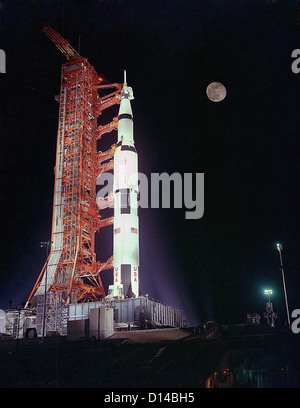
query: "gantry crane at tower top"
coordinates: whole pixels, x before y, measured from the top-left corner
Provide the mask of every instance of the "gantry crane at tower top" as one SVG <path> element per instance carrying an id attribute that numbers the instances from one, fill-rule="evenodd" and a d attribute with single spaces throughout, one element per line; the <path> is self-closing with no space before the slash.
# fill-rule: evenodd
<path id="1" fill-rule="evenodd" d="M 68 60 L 74 61 L 82 59 L 82 58 L 76 50 L 55 30 L 51 27 L 46 25 L 43 29 L 43 31 L 51 40 L 57 47 L 66 57 L 68 61 L 70 61 Z"/>
<path id="2" fill-rule="evenodd" d="M 120 102 L 121 84 L 102 84 L 102 80 L 92 65 L 84 58 L 53 28 L 46 26 L 43 31 L 66 57 L 69 62 L 62 64 L 61 77 L 61 85 L 59 99 L 59 110 L 53 207 L 51 249 L 47 260 L 28 299 L 32 305 L 39 305 L 46 300 L 48 305 L 47 310 L 54 310 L 57 304 L 90 300 L 95 301 L 104 297 L 105 293 L 100 275 L 101 270 L 112 268 L 112 258 L 103 263 L 96 260 L 95 249 L 95 233 L 99 228 L 113 224 L 113 217 L 102 219 L 96 204 L 96 177 L 104 170 L 112 169 L 112 161 L 114 150 L 114 144 L 105 152 L 97 152 L 97 142 L 103 135 L 117 128 L 118 121 L 115 117 L 109 124 L 98 126 L 97 119 L 104 109 Z M 98 89 L 106 91 L 112 88 L 112 92 L 100 97 Z M 51 330 L 51 317 L 47 321 Z"/>

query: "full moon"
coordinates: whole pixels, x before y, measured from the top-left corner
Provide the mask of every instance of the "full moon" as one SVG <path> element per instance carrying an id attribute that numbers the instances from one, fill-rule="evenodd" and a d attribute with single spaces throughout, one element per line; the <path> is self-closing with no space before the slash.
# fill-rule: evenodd
<path id="1" fill-rule="evenodd" d="M 212 101 L 215 102 L 219 102 L 223 100 L 226 96 L 227 92 L 225 87 L 222 83 L 218 82 L 213 82 L 209 84 L 206 90 L 207 97 Z"/>

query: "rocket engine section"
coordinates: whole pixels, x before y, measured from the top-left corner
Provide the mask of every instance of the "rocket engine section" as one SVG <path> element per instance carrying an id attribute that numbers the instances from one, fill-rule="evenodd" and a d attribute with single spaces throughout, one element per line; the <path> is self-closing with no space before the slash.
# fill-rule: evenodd
<path id="1" fill-rule="evenodd" d="M 125 77 L 121 94 L 121 98 L 118 119 L 118 140 L 114 155 L 114 184 L 113 188 L 114 204 L 113 246 L 113 264 L 114 270 L 113 274 L 114 284 L 109 286 L 108 294 L 106 298 L 130 298 L 139 296 L 139 231 L 138 208 L 138 159 L 133 137 L 133 118 L 130 100 L 133 100 L 133 95 L 132 88 L 127 86 Z"/>

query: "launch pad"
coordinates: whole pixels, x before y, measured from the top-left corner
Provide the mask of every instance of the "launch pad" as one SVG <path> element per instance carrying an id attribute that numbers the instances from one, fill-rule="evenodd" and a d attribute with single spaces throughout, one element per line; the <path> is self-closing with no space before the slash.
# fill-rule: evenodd
<path id="1" fill-rule="evenodd" d="M 152 300 L 147 297 L 140 296 L 142 297 L 116 300 L 70 304 L 69 307 L 69 320 L 89 319 L 91 310 L 95 308 L 109 308 L 114 310 L 114 324 L 116 331 L 129 328 L 142 329 L 165 327 L 181 327 L 181 311 L 159 302 Z"/>
<path id="2" fill-rule="evenodd" d="M 182 314 L 180 310 L 176 309 L 157 301 L 150 299 L 146 296 L 141 296 L 137 298 L 118 299 L 94 302 L 89 302 L 65 304 L 57 305 L 57 307 L 48 308 L 44 316 L 43 302 L 39 303 L 37 308 L 11 309 L 5 311 L 6 319 L 6 334 L 16 338 L 31 337 L 41 337 L 43 330 L 45 336 L 57 334 L 66 336 L 71 340 L 86 338 L 90 338 L 103 339 L 112 336 L 115 332 L 122 331 L 141 330 L 174 327 L 175 328 L 182 328 Z M 47 322 L 44 329 L 45 320 Z"/>

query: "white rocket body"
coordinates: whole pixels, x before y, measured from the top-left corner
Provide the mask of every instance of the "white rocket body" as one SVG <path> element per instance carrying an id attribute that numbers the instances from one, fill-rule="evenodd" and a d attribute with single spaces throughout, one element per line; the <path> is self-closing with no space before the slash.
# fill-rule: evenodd
<path id="1" fill-rule="evenodd" d="M 133 118 L 130 100 L 133 99 L 133 95 L 132 88 L 128 87 L 125 78 L 122 91 L 118 119 L 118 141 L 114 156 L 114 184 L 113 188 L 114 204 L 113 249 L 113 261 L 114 271 L 113 276 L 114 282 L 109 288 L 108 297 L 126 298 L 139 296 L 139 233 L 138 208 L 138 160 L 133 137 Z"/>

